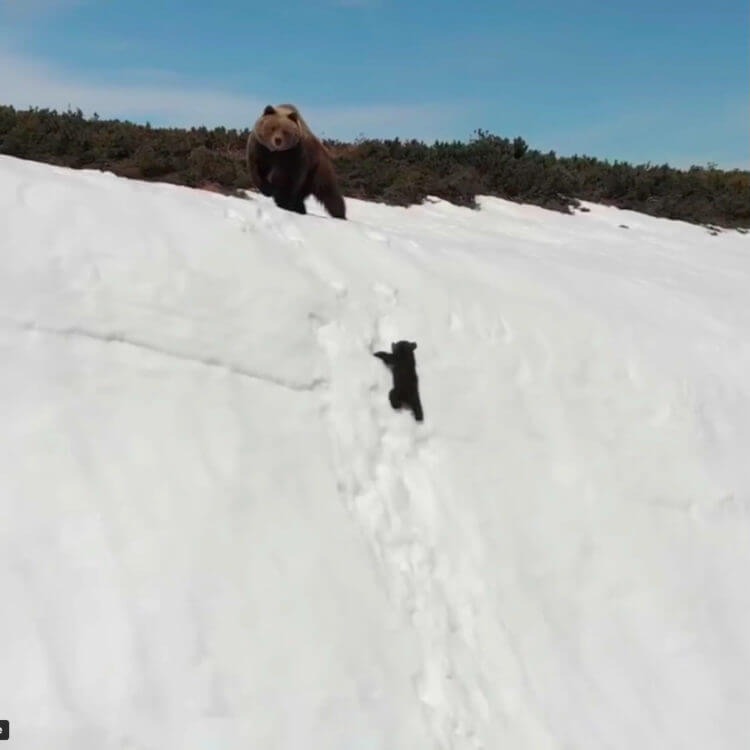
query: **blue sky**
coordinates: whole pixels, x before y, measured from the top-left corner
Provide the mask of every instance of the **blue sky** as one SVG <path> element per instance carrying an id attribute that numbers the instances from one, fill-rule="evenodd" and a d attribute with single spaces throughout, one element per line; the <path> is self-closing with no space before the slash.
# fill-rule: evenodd
<path id="1" fill-rule="evenodd" d="M 749 167 L 748 3 L 742 0 L 704 2 L 661 0 L 532 2 L 344 0 L 275 0 L 271 2 L 168 0 L 0 0 L 0 103 L 81 108 L 86 112 L 163 124 L 249 125 L 265 103 L 296 102 L 317 133 L 349 140 L 357 136 L 468 139 L 477 127 L 510 137 L 522 135 L 532 146 L 564 154 L 585 153 L 604 158 L 685 166 L 715 162 L 724 167 Z"/>

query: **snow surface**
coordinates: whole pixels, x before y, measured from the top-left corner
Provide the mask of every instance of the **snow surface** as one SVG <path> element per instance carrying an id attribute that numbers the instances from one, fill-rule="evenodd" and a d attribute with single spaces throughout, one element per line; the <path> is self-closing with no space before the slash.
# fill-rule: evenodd
<path id="1" fill-rule="evenodd" d="M 590 204 L 591 213 L 568 216 L 489 198 L 475 212 L 437 201 L 405 210 L 349 200 L 349 222 L 285 213 L 257 195 L 247 200 L 1 158 L 0 163 L 0 598 L 0 718 L 9 718 L 15 750 L 207 750 L 420 750 L 598 750 L 747 749 L 750 736 L 750 238 Z M 389 372 L 370 352 L 403 338 L 414 339 L 426 421 L 422 426 L 388 406 Z"/>

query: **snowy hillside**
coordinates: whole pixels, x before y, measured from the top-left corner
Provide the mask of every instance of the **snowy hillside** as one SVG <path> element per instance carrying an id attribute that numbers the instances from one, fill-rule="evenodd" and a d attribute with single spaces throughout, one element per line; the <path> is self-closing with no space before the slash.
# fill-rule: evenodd
<path id="1" fill-rule="evenodd" d="M 750 238 L 602 207 L 572 217 L 487 198 L 478 213 L 439 202 L 405 210 L 349 200 L 350 222 L 290 214 L 255 196 L 250 201 L 0 158 L 0 596 L 0 718 L 10 719 L 14 750 L 481 750 L 745 750 L 750 731 Z M 389 373 L 370 353 L 402 338 L 415 340 L 425 423 L 388 406 Z"/>

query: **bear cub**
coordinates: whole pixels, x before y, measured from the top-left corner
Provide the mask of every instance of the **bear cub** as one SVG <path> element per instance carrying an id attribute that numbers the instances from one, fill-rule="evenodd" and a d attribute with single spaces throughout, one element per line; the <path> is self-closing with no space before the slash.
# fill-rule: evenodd
<path id="1" fill-rule="evenodd" d="M 392 370 L 394 386 L 389 393 L 389 398 L 391 405 L 394 409 L 400 409 L 403 405 L 411 410 L 415 419 L 419 422 L 423 421 L 423 412 L 418 390 L 418 380 L 415 362 L 414 351 L 417 347 L 416 342 L 401 341 L 391 344 L 391 352 L 377 352 L 373 354 L 380 359 Z"/>
<path id="2" fill-rule="evenodd" d="M 295 106 L 287 104 L 274 106 L 268 104 L 248 136 L 246 151 L 246 160 L 254 185 L 265 195 L 273 197 L 276 204 L 283 209 L 306 214 L 305 199 L 311 194 L 321 202 L 333 218 L 346 219 L 345 203 L 339 188 L 331 159 L 325 147 L 311 131 Z"/>

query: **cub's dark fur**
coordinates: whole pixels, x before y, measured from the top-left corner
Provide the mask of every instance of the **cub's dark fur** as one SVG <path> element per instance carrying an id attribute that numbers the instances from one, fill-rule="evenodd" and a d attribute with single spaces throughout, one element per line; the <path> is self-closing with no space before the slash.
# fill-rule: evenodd
<path id="1" fill-rule="evenodd" d="M 394 387 L 389 393 L 389 398 L 391 405 L 394 409 L 399 409 L 403 406 L 409 408 L 418 422 L 423 421 L 423 412 L 418 390 L 418 380 L 415 362 L 414 351 L 417 347 L 416 342 L 401 341 L 391 344 L 391 352 L 377 352 L 373 354 L 383 361 L 391 370 L 393 375 Z"/>

